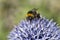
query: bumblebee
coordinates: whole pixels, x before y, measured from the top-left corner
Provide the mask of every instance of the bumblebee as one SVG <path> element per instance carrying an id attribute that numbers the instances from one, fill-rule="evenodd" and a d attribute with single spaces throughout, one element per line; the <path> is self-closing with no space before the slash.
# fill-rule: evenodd
<path id="1" fill-rule="evenodd" d="M 35 10 L 38 10 L 34 8 L 34 9 L 31 10 L 27 12 L 27 16 L 26 19 L 31 21 L 32 20 L 36 18 L 39 19 L 40 18 L 40 14 L 36 12 L 38 11 Z"/>

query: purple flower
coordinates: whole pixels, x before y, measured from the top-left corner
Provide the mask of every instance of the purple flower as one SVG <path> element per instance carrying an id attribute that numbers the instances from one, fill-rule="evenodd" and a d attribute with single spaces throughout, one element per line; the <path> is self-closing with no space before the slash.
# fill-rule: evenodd
<path id="1" fill-rule="evenodd" d="M 15 26 L 8 36 L 8 40 L 60 40 L 60 29 L 55 22 L 52 21 L 54 20 L 49 20 L 45 18 L 40 17 L 42 18 L 38 19 L 35 19 L 30 22 L 31 21 L 24 20 L 20 22 L 17 26 Z"/>

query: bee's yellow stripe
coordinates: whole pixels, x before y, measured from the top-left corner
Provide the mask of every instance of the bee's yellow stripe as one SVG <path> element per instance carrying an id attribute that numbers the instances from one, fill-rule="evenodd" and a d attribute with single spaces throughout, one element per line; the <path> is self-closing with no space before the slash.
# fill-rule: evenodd
<path id="1" fill-rule="evenodd" d="M 34 17 L 34 15 L 32 14 L 28 14 L 25 16 L 29 17 L 28 16 Z"/>

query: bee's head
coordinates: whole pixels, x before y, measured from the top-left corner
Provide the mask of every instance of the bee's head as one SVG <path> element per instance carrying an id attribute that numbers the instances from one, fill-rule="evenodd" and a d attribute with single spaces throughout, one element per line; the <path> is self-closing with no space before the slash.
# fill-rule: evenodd
<path id="1" fill-rule="evenodd" d="M 29 11 L 28 10 L 28 15 L 30 13 L 34 15 L 35 14 L 37 14 L 36 10 L 37 12 L 37 9 L 33 8 L 35 9 L 33 9 Z"/>

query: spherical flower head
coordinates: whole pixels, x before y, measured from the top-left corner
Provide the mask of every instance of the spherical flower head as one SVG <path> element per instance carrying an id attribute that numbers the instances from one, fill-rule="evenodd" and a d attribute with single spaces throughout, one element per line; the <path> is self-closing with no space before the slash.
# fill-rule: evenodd
<path id="1" fill-rule="evenodd" d="M 15 26 L 8 36 L 8 40 L 60 40 L 60 29 L 56 24 L 56 23 L 52 21 L 54 20 L 49 20 L 45 18 L 40 17 L 42 18 L 38 19 L 35 19 L 30 22 L 28 19 L 28 21 L 26 20 L 21 21 L 17 26 Z"/>

